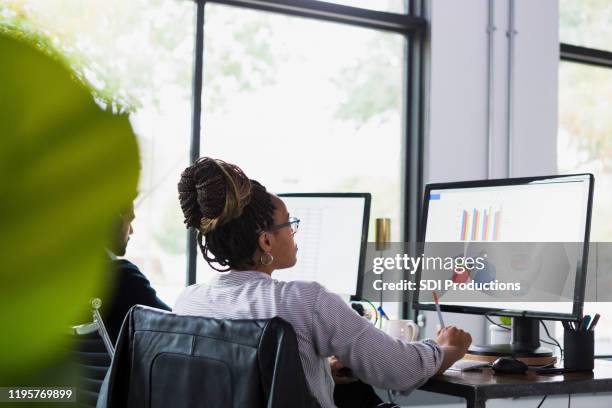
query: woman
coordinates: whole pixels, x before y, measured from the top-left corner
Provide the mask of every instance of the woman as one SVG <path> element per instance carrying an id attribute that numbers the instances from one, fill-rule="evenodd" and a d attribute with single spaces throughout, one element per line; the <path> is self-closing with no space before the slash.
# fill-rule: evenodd
<path id="1" fill-rule="evenodd" d="M 271 194 L 258 182 L 250 179 L 236 165 L 204 157 L 184 171 L 178 186 L 180 202 L 187 226 L 196 230 L 201 251 L 206 261 L 215 269 L 224 271 L 207 284 L 193 285 L 185 289 L 176 302 L 174 312 L 180 314 L 197 315 L 222 319 L 265 319 L 278 316 L 289 322 L 296 333 L 301 360 L 310 391 L 322 407 L 335 407 L 333 399 L 334 384 L 330 371 L 328 357 L 335 356 L 360 379 L 374 386 L 395 390 L 408 391 L 420 385 L 433 375 L 444 370 L 464 355 L 471 341 L 470 335 L 454 327 L 441 330 L 438 335 L 437 343 L 430 340 L 408 343 L 390 337 L 354 312 L 340 297 L 329 292 L 317 282 L 282 282 L 272 279 L 271 274 L 278 269 L 289 268 L 296 263 L 297 247 L 293 239 L 299 220 L 292 218 L 281 199 Z"/>

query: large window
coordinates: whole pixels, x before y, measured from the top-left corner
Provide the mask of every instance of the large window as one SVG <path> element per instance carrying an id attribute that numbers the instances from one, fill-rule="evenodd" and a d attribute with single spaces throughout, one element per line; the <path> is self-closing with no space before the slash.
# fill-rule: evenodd
<path id="1" fill-rule="evenodd" d="M 561 43 L 601 50 L 612 50 L 612 6 L 609 0 L 559 0 L 560 20 L 560 28 L 559 35 Z"/>
<path id="2" fill-rule="evenodd" d="M 416 224 L 408 222 L 407 212 L 415 213 L 420 194 L 420 141 L 422 128 L 420 121 L 421 64 L 420 53 L 425 25 L 423 19 L 408 14 L 421 12 L 422 2 L 349 0 L 327 2 L 311 1 L 289 11 L 276 1 L 250 2 L 203 1 L 202 84 L 201 132 L 193 135 L 198 155 L 209 155 L 239 164 L 249 176 L 257 179 L 274 192 L 372 192 L 371 219 L 387 217 L 392 219 L 392 240 L 408 239 L 408 229 L 416 230 Z M 205 281 L 214 274 L 197 253 L 192 236 L 189 281 Z"/>
<path id="3" fill-rule="evenodd" d="M 186 251 L 186 235 L 178 202 L 176 186 L 180 173 L 189 162 L 190 121 L 195 8 L 192 3 L 182 0 L 90 0 L 86 1 L 54 0 L 6 0 L 0 7 L 0 23 L 21 29 L 44 33 L 67 58 L 77 74 L 93 86 L 99 103 L 117 111 L 127 110 L 141 149 L 141 167 L 140 194 L 136 201 L 134 231 L 128 246 L 127 258 L 134 262 L 149 278 L 161 297 L 171 304 L 185 285 Z"/>
<path id="4" fill-rule="evenodd" d="M 207 268 L 197 250 L 194 235 L 186 233 L 175 189 L 182 169 L 202 154 L 234 162 L 274 192 L 372 192 L 372 217 L 390 217 L 393 223 L 392 239 L 399 240 L 416 232 L 415 218 L 420 195 L 422 125 L 420 121 L 422 105 L 421 55 L 425 25 L 421 0 L 346 0 L 326 1 L 306 0 L 287 7 L 286 1 L 205 0 L 7 0 L 0 4 L 0 23 L 44 33 L 67 58 L 79 77 L 92 85 L 99 103 L 115 111 L 128 111 L 141 146 L 142 174 L 133 233 L 126 256 L 140 267 L 164 300 L 171 305 L 185 284 L 207 279 Z"/>
<path id="5" fill-rule="evenodd" d="M 609 23 L 612 16 L 612 4 L 606 0 L 579 1 L 560 0 L 560 13 L 561 61 L 559 67 L 559 120 L 558 143 L 558 168 L 561 173 L 589 172 L 596 176 L 591 234 L 591 241 L 612 245 L 612 29 Z M 604 318 L 612 313 L 612 303 L 597 302 L 585 304 L 585 314 L 601 313 L 602 317 L 596 329 L 596 355 L 612 355 L 612 320 Z M 590 271 L 597 271 L 597 286 L 611 276 L 598 266 L 596 253 L 589 258 Z"/>
<path id="6" fill-rule="evenodd" d="M 204 77 L 201 148 L 203 154 L 238 163 L 250 177 L 257 179 L 273 192 L 371 192 L 373 196 L 371 218 L 388 217 L 392 219 L 393 239 L 400 240 L 401 172 L 404 107 L 406 37 L 399 34 L 253 10 L 210 4 L 205 10 Z M 210 269 L 202 262 L 199 266 L 198 281 L 211 276 Z"/>

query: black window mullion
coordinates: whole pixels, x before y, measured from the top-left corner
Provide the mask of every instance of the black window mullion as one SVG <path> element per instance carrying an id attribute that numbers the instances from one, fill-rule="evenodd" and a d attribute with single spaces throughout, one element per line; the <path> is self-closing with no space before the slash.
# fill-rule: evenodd
<path id="1" fill-rule="evenodd" d="M 190 152 L 190 164 L 193 164 L 200 156 L 200 141 L 201 119 L 202 97 L 203 69 L 204 33 L 204 15 L 205 1 L 197 1 L 196 6 L 196 22 L 193 71 L 192 108 L 192 122 Z M 191 285 L 196 282 L 197 246 L 196 232 L 190 228 L 187 233 L 187 258 L 186 279 L 187 285 Z"/>
<path id="2" fill-rule="evenodd" d="M 208 0 L 212 2 L 227 5 L 278 13 L 340 23 L 386 31 L 402 33 L 422 29 L 426 23 L 424 19 L 406 14 L 401 14 L 371 10 L 320 1 L 306 0 Z"/>
<path id="3" fill-rule="evenodd" d="M 414 244 L 420 239 L 419 234 L 423 190 L 424 128 L 423 114 L 424 110 L 424 42 L 425 30 L 420 30 L 411 34 L 407 37 L 406 70 L 406 89 L 405 132 L 404 179 L 402 183 L 404 187 L 403 198 L 403 241 Z M 416 320 L 416 316 L 411 307 L 411 293 L 407 293 L 402 301 L 402 318 L 412 318 Z M 424 15 L 423 0 L 409 0 L 409 12 L 418 16 Z"/>
<path id="4" fill-rule="evenodd" d="M 591 65 L 608 68 L 612 68 L 612 52 L 608 51 L 584 47 L 574 45 L 565 43 L 560 43 L 560 56 L 561 60 Z"/>

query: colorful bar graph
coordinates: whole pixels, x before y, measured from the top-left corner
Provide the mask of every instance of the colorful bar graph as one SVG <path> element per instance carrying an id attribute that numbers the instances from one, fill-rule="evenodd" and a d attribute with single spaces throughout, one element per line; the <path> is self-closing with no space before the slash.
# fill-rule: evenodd
<path id="1" fill-rule="evenodd" d="M 473 208 L 471 212 L 471 217 L 468 210 L 462 209 L 460 234 L 459 235 L 461 241 L 492 241 L 498 241 L 500 238 L 501 209 L 496 211 L 494 211 L 491 207 L 482 210 Z"/>

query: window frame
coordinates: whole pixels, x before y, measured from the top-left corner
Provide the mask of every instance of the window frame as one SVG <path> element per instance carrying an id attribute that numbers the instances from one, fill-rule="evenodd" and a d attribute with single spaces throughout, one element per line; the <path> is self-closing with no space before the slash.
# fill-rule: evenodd
<path id="1" fill-rule="evenodd" d="M 423 56 L 425 37 L 427 33 L 427 21 L 424 17 L 425 0 L 407 0 L 407 14 L 402 14 L 370 10 L 356 7 L 311 0 L 193 0 L 196 8 L 194 57 L 192 87 L 192 106 L 190 156 L 190 165 L 200 157 L 201 138 L 203 70 L 205 66 L 203 58 L 204 50 L 204 13 L 207 2 L 307 18 L 402 34 L 407 42 L 404 54 L 404 104 L 402 136 L 401 201 L 401 233 L 404 240 L 414 242 L 417 238 L 423 183 L 424 95 L 425 90 Z M 196 263 L 198 252 L 195 230 L 190 229 L 187 233 L 187 255 L 186 284 L 190 285 L 196 282 Z M 411 299 L 404 300 L 401 314 L 408 316 L 410 312 L 409 307 Z"/>
<path id="2" fill-rule="evenodd" d="M 612 52 L 604 50 L 574 45 L 566 43 L 560 43 L 560 60 L 607 68 L 612 68 Z"/>
<path id="3" fill-rule="evenodd" d="M 599 67 L 612 69 L 612 52 L 599 49 L 580 46 L 562 42 L 560 45 L 560 61 L 576 63 Z M 596 354 L 595 358 L 612 358 L 612 354 Z"/>

